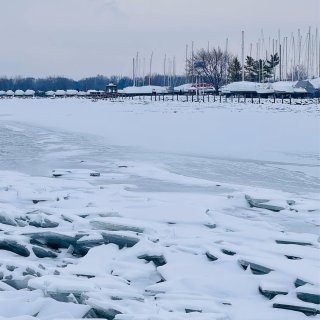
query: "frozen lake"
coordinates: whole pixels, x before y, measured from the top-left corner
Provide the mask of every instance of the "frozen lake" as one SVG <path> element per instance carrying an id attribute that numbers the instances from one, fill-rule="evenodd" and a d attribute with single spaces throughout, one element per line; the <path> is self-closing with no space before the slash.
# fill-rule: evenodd
<path id="1" fill-rule="evenodd" d="M 267 161 L 251 159 L 227 158 L 204 155 L 192 155 L 168 152 L 161 152 L 139 147 L 109 145 L 104 137 L 49 129 L 5 120 L 0 118 L 1 125 L 0 130 L 0 167 L 5 170 L 13 170 L 33 174 L 47 174 L 54 167 L 85 167 L 87 163 L 95 162 L 97 169 L 106 169 L 115 163 L 132 162 L 144 163 L 148 166 L 156 165 L 174 174 L 211 181 L 275 189 L 291 192 L 302 193 L 312 192 L 316 193 L 320 191 L 320 166 L 314 163 L 317 158 L 316 154 L 309 155 L 301 154 L 298 162 Z M 141 189 L 147 186 L 155 191 L 173 190 L 174 185 L 165 180 L 155 183 L 151 177 L 145 177 L 144 181 L 134 181 Z M 301 158 L 306 159 L 304 164 Z M 179 189 L 183 186 L 175 186 Z"/>

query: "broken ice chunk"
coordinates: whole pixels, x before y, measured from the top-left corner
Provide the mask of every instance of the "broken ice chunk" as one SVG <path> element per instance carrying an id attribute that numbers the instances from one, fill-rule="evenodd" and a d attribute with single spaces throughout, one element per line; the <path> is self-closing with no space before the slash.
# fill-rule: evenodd
<path id="1" fill-rule="evenodd" d="M 281 244 L 290 244 L 295 245 L 308 246 L 312 246 L 313 244 L 309 242 L 300 241 L 290 240 L 275 240 L 276 243 Z"/>
<path id="2" fill-rule="evenodd" d="M 214 223 L 210 222 L 203 224 L 210 229 L 214 229 L 218 226 Z"/>
<path id="3" fill-rule="evenodd" d="M 76 239 L 75 237 L 59 233 L 49 231 L 47 232 L 43 232 L 24 234 L 30 236 L 31 240 L 29 241 L 33 244 L 44 244 L 54 249 L 63 248 L 69 248 L 71 244 L 72 245 L 76 245 Z"/>
<path id="4" fill-rule="evenodd" d="M 48 218 L 48 216 L 44 213 L 38 210 L 35 211 L 27 215 L 26 218 L 29 224 L 29 225 L 40 228 L 54 228 L 60 225 L 59 224 L 59 223 Z"/>
<path id="5" fill-rule="evenodd" d="M 299 257 L 290 255 L 285 255 L 286 258 L 290 260 L 300 260 L 303 258 Z"/>
<path id="6" fill-rule="evenodd" d="M 275 283 L 261 283 L 259 287 L 259 291 L 262 295 L 266 297 L 270 300 L 274 298 L 275 296 L 280 295 L 287 295 L 288 293 L 288 289 Z"/>
<path id="7" fill-rule="evenodd" d="M 224 254 L 232 256 L 236 254 L 237 253 L 231 250 L 223 249 L 220 250 L 224 253 Z"/>
<path id="8" fill-rule="evenodd" d="M 261 275 L 263 274 L 267 274 L 274 270 L 272 269 L 259 264 L 247 261 L 248 260 L 239 259 L 238 262 L 245 271 L 250 265 L 250 268 L 253 274 Z"/>
<path id="9" fill-rule="evenodd" d="M 67 174 L 72 173 L 72 171 L 70 170 L 52 170 L 52 177 L 56 177 L 55 178 L 63 176 Z"/>
<path id="10" fill-rule="evenodd" d="M 28 281 L 33 278 L 31 275 L 27 275 L 22 279 L 7 279 L 3 280 L 3 282 L 12 287 L 16 289 L 17 290 L 26 289 L 28 285 Z"/>
<path id="11" fill-rule="evenodd" d="M 17 226 L 17 222 L 13 219 L 3 212 L 1 212 L 0 215 L 0 223 L 13 226 Z"/>
<path id="12" fill-rule="evenodd" d="M 309 282 L 307 282 L 301 279 L 297 278 L 295 281 L 294 285 L 296 286 L 294 287 L 298 287 L 303 286 Z"/>
<path id="13" fill-rule="evenodd" d="M 76 246 L 74 248 L 74 254 L 82 256 L 86 255 L 91 248 L 99 246 L 107 243 L 102 236 L 103 235 L 97 234 L 99 235 L 85 236 L 77 240 Z"/>
<path id="14" fill-rule="evenodd" d="M 255 199 L 249 196 L 250 195 L 245 195 L 245 198 L 248 203 L 250 206 L 251 207 L 261 208 L 276 212 L 278 212 L 285 209 L 286 208 L 278 206 L 267 204 L 270 200 L 264 199 Z"/>
<path id="15" fill-rule="evenodd" d="M 185 311 L 187 313 L 194 313 L 192 312 L 202 313 L 202 310 L 198 309 L 190 309 L 186 308 Z"/>
<path id="16" fill-rule="evenodd" d="M 59 276 L 42 276 L 42 277 L 30 279 L 28 283 L 28 287 L 32 289 L 39 289 L 51 294 L 51 293 L 56 294 L 60 293 L 67 294 L 81 294 L 88 291 L 93 291 L 97 289 L 94 283 L 78 278 Z"/>
<path id="17" fill-rule="evenodd" d="M 314 316 L 318 314 L 320 314 L 320 311 L 314 308 L 304 306 L 293 304 L 274 303 L 273 306 L 273 308 L 277 308 L 282 309 L 295 311 L 304 313 L 307 316 Z"/>
<path id="18" fill-rule="evenodd" d="M 0 281 L 0 291 L 14 291 L 17 290 L 13 287 L 9 285 L 4 282 Z"/>
<path id="19" fill-rule="evenodd" d="M 219 259 L 208 251 L 205 252 L 207 253 L 205 253 L 207 257 L 210 261 L 215 261 Z"/>
<path id="20" fill-rule="evenodd" d="M 124 313 L 127 313 L 127 310 L 114 303 L 101 301 L 95 299 L 89 298 L 86 302 L 94 311 L 99 318 L 114 319 L 116 315 Z"/>
<path id="21" fill-rule="evenodd" d="M 162 266 L 166 264 L 167 262 L 164 256 L 162 255 L 152 255 L 145 254 L 138 256 L 139 259 L 143 259 L 149 262 L 152 261 L 156 267 Z"/>
<path id="22" fill-rule="evenodd" d="M 120 249 L 124 248 L 125 247 L 132 247 L 138 243 L 140 239 L 138 237 L 130 236 L 123 234 L 107 232 L 102 232 L 102 235 L 104 239 L 106 244 L 111 243 L 118 245 Z"/>
<path id="23" fill-rule="evenodd" d="M 45 202 L 49 200 L 41 199 L 34 199 L 32 200 L 33 204 L 37 204 L 41 202 Z"/>
<path id="24" fill-rule="evenodd" d="M 5 250 L 10 251 L 24 257 L 28 257 L 30 254 L 30 252 L 25 245 L 19 244 L 17 241 L 9 239 L 0 239 L 0 250 Z"/>
<path id="25" fill-rule="evenodd" d="M 320 288 L 317 286 L 313 286 L 309 284 L 307 284 L 301 288 L 300 287 L 297 291 L 297 298 L 305 302 L 316 304 L 320 304 Z"/>
<path id="26" fill-rule="evenodd" d="M 93 227 L 97 229 L 101 229 L 111 231 L 132 231 L 138 233 L 143 233 L 145 229 L 141 227 L 136 223 L 128 219 L 119 218 L 115 217 L 109 217 L 111 218 L 107 218 L 95 219 L 89 222 Z"/>
<path id="27" fill-rule="evenodd" d="M 43 248 L 35 246 L 33 246 L 32 249 L 35 255 L 39 258 L 56 258 L 57 256 L 57 254 L 50 250 L 47 250 Z"/>

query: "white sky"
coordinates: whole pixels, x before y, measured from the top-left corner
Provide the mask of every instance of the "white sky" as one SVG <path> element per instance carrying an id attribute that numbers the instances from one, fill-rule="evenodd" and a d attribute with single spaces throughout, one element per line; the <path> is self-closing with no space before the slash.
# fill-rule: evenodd
<path id="1" fill-rule="evenodd" d="M 241 30 L 245 30 L 246 48 L 249 49 L 249 44 L 257 42 L 263 28 L 266 44 L 270 38 L 276 38 L 279 27 L 282 35 L 290 36 L 291 32 L 296 33 L 298 28 L 306 35 L 309 25 L 313 30 L 320 25 L 320 0 L 157 0 L 1 0 L 0 7 L 0 75 L 13 76 L 35 76 L 62 75 L 77 78 L 99 74 L 110 75 L 114 74 L 131 75 L 132 58 L 139 50 L 141 58 L 145 55 L 147 62 L 152 51 L 154 51 L 154 71 L 161 72 L 165 53 L 170 57 L 176 56 L 178 71 L 183 69 L 186 43 L 195 42 L 195 48 L 207 47 L 208 40 L 212 45 L 225 47 L 226 38 L 229 38 L 229 50 L 240 53 L 241 37 Z"/>

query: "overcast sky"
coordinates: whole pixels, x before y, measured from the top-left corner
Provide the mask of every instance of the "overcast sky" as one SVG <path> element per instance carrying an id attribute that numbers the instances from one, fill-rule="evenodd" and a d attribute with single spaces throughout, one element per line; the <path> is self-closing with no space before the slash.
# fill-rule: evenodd
<path id="1" fill-rule="evenodd" d="M 241 41 L 241 30 L 245 31 L 246 47 L 248 51 L 250 42 L 256 43 L 263 29 L 267 43 L 269 37 L 277 38 L 277 30 L 281 28 L 281 34 L 289 36 L 299 28 L 305 34 L 310 26 L 314 29 L 319 26 L 320 16 L 320 0 L 1 0 L 0 7 L 0 75 L 13 76 L 35 76 L 62 75 L 77 78 L 99 74 L 110 75 L 114 74 L 131 75 L 132 57 L 138 52 L 148 60 L 152 51 L 154 51 L 154 70 L 161 72 L 165 53 L 169 56 L 176 56 L 178 70 L 183 70 L 185 51 L 185 45 L 193 40 L 196 48 L 207 47 L 209 41 L 211 45 L 224 47 L 228 37 L 230 51 L 240 53 Z"/>

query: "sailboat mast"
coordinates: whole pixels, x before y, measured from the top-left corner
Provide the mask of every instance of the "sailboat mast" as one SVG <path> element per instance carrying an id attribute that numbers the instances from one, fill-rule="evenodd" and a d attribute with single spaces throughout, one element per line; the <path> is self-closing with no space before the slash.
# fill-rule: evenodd
<path id="1" fill-rule="evenodd" d="M 185 60 L 185 65 L 186 79 L 187 84 L 188 82 L 188 72 L 189 74 L 188 69 L 188 44 L 186 44 Z"/>
<path id="2" fill-rule="evenodd" d="M 311 28 L 309 25 L 309 29 L 307 39 L 307 78 L 309 78 L 310 66 L 310 49 L 311 33 Z"/>
<path id="3" fill-rule="evenodd" d="M 288 37 L 285 37 L 285 56 L 286 54 L 285 63 L 285 76 L 287 82 L 288 79 L 288 42 L 287 44 Z"/>
<path id="4" fill-rule="evenodd" d="M 282 80 L 282 51 L 281 44 L 279 44 L 279 76 L 281 82 Z"/>
<path id="5" fill-rule="evenodd" d="M 242 81 L 244 81 L 244 31 L 242 31 Z"/>
<path id="6" fill-rule="evenodd" d="M 191 74 L 192 72 L 191 77 L 192 78 L 191 81 L 193 84 L 194 80 L 194 41 L 192 41 L 191 60 L 192 58 Z"/>
<path id="7" fill-rule="evenodd" d="M 163 83 L 164 87 L 166 84 L 166 55 L 165 53 L 164 62 L 164 66 L 163 64 L 164 71 L 164 75 Z"/>
<path id="8" fill-rule="evenodd" d="M 149 73 L 149 86 L 151 86 L 151 81 L 152 67 L 153 57 L 153 53 L 152 51 L 150 58 Z"/>
<path id="9" fill-rule="evenodd" d="M 133 86 L 135 86 L 135 58 L 133 58 Z"/>
<path id="10" fill-rule="evenodd" d="M 136 64 L 135 71 L 136 85 L 139 86 L 139 82 L 138 84 L 139 80 L 139 52 L 137 52 L 136 55 Z"/>

